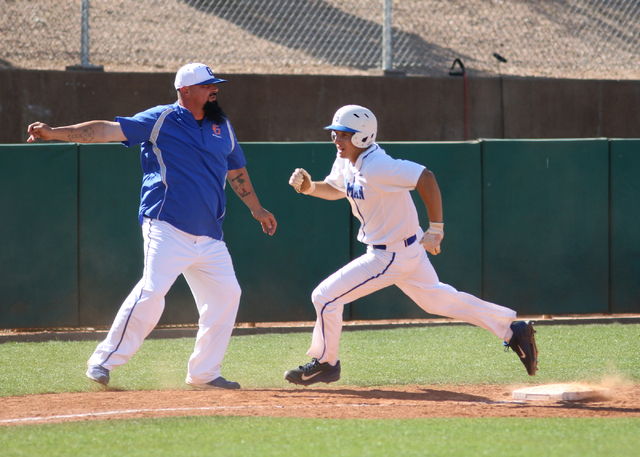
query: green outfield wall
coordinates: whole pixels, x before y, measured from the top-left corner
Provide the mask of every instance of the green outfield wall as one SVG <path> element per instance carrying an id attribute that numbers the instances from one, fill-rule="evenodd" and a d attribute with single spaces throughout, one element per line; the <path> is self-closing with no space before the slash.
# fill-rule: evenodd
<path id="1" fill-rule="evenodd" d="M 435 173 L 443 195 L 445 226 L 442 254 L 431 259 L 442 281 L 477 296 L 513 308 L 521 314 L 639 313 L 640 307 L 640 139 L 585 139 L 581 140 L 488 140 L 465 142 L 380 143 L 391 156 L 422 163 Z M 55 144 L 0 145 L 0 215 L 0 328 L 30 328 L 108 325 L 142 273 L 142 240 L 137 215 L 141 178 L 139 149 L 115 144 Z M 335 156 L 333 144 L 325 143 L 242 143 L 251 180 L 263 206 L 273 212 L 279 223 L 274 237 L 263 234 L 260 225 L 228 186 L 225 236 L 243 292 L 238 322 L 315 320 L 310 294 L 320 281 L 366 249 L 356 239 L 358 226 L 345 200 L 329 202 L 294 193 L 287 181 L 295 167 L 304 167 L 318 181 L 328 174 Z M 346 306 L 345 319 L 359 320 L 427 317 L 425 313 L 393 286 Z M 184 279 L 180 277 L 167 296 L 161 324 L 197 323 L 197 310 Z M 424 226 L 427 222 L 426 210 L 417 193 L 412 192 Z"/>
<path id="2" fill-rule="evenodd" d="M 0 328 L 28 327 L 73 326 L 79 325 L 78 268 L 78 148 L 75 144 L 46 145 L 10 145 L 0 147 L 0 257 Z"/>
<path id="3" fill-rule="evenodd" d="M 610 143 L 610 232 L 609 237 L 610 251 L 610 307 L 613 312 L 626 313 L 638 312 L 640 308 L 640 181 L 639 177 L 640 163 L 640 140 L 615 140 Z"/>

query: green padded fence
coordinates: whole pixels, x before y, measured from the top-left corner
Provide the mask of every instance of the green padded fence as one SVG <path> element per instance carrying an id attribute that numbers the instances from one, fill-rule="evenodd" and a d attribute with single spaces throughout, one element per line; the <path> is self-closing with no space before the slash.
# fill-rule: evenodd
<path id="1" fill-rule="evenodd" d="M 485 299 L 507 306 L 523 314 L 546 313 L 555 314 L 608 312 L 609 267 L 608 242 L 608 200 L 609 178 L 608 140 L 604 139 L 587 140 L 530 141 L 522 140 L 483 140 L 483 295 Z"/>
<path id="2" fill-rule="evenodd" d="M 0 227 L 0 328 L 24 328 L 50 326 L 78 326 L 78 296 L 77 205 L 78 193 L 77 144 L 57 144 L 53 145 L 8 145 L 0 147 L 0 213 L 2 220 Z"/>
<path id="3" fill-rule="evenodd" d="M 618 313 L 631 313 L 640 311 L 640 140 L 611 140 L 610 144 L 611 150 L 611 188 L 610 192 L 611 210 L 611 226 L 610 239 L 611 243 L 610 290 L 610 300 L 611 312 Z"/>
<path id="4" fill-rule="evenodd" d="M 137 215 L 141 181 L 140 148 L 128 148 L 119 144 L 88 144 L 79 146 L 79 224 L 78 228 L 79 246 L 79 275 L 80 321 L 82 325 L 107 325 L 112 322 L 120 305 L 128 293 L 138 281 L 142 272 L 142 241 Z"/>
<path id="5" fill-rule="evenodd" d="M 443 194 L 445 228 L 442 254 L 431 258 L 442 282 L 526 314 L 555 314 L 640 311 L 640 179 L 640 140 L 488 140 L 459 143 L 385 143 L 381 145 L 391 156 L 421 163 L 434 172 Z M 0 189 L 4 198 L 0 202 L 0 328 L 24 328 L 110 325 L 120 305 L 142 274 L 142 240 L 137 214 L 141 177 L 139 148 L 126 148 L 119 144 L 58 144 L 0 145 Z M 287 183 L 294 168 L 304 167 L 319 181 L 329 173 L 336 149 L 328 143 L 243 143 L 249 174 L 261 204 L 275 214 L 279 228 L 273 237 L 263 234 L 259 224 L 227 185 L 227 214 L 224 225 L 225 237 L 243 293 L 238 318 L 239 322 L 314 320 L 316 315 L 309 297 L 319 282 L 365 250 L 356 240 L 358 222 L 351 216 L 347 201 L 326 201 L 298 194 Z M 344 310 L 346 319 L 414 318 L 427 316 L 394 286 L 354 302 Z M 197 310 L 185 280 L 180 277 L 167 296 L 162 324 L 196 323 Z M 426 211 L 417 192 L 413 192 L 423 228 L 428 224 Z"/>

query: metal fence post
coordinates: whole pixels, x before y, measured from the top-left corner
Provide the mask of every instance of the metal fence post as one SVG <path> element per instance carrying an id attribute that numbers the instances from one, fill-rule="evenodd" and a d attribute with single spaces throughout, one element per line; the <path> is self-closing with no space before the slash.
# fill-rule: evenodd
<path id="1" fill-rule="evenodd" d="M 392 30 L 391 20 L 392 12 L 392 0 L 382 0 L 383 6 L 382 46 L 382 72 L 384 76 L 405 76 L 406 74 L 404 71 L 395 69 L 393 67 L 393 53 Z"/>
<path id="2" fill-rule="evenodd" d="M 383 15 L 382 38 L 382 70 L 386 72 L 387 71 L 392 70 L 393 63 L 392 46 L 392 29 L 391 24 L 392 4 L 392 0 L 382 0 L 383 6 Z"/>
<path id="3" fill-rule="evenodd" d="M 81 21 L 81 66 L 90 66 L 89 57 L 89 0 L 82 0 Z"/>
<path id="4" fill-rule="evenodd" d="M 81 42 L 80 55 L 81 61 L 80 65 L 68 66 L 67 65 L 66 70 L 82 70 L 103 71 L 103 66 L 95 66 L 90 63 L 89 54 L 89 11 L 90 7 L 89 0 L 82 0 L 81 5 Z"/>

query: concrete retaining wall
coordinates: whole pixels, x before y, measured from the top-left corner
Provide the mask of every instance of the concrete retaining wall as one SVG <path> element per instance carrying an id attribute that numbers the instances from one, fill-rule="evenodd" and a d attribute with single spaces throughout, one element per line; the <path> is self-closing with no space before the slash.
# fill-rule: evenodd
<path id="1" fill-rule="evenodd" d="M 378 141 L 465 141 L 465 99 L 464 80 L 460 77 L 434 78 L 421 77 L 254 75 L 219 75 L 230 81 L 220 86 L 219 100 L 234 125 L 239 141 L 249 142 L 308 141 L 325 141 L 328 136 L 321 128 L 329 123 L 335 110 L 346 103 L 362 104 L 373 110 L 380 122 Z M 527 139 L 570 138 L 640 138 L 640 81 L 620 81 L 568 80 L 504 77 L 505 78 L 469 78 L 467 94 L 468 139 L 488 138 Z M 174 73 L 118 73 L 42 71 L 7 69 L 0 72 L 0 144 L 25 142 L 27 125 L 38 120 L 58 126 L 94 119 L 112 119 L 117 115 L 132 115 L 151 106 L 175 102 Z"/>

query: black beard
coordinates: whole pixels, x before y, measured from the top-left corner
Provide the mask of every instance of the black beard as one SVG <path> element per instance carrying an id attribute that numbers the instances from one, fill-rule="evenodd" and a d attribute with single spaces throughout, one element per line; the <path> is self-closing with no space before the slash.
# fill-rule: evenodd
<path id="1" fill-rule="evenodd" d="M 216 100 L 212 102 L 208 101 L 205 103 L 203 108 L 205 113 L 205 117 L 210 120 L 215 124 L 220 125 L 225 121 L 226 115 Z"/>

